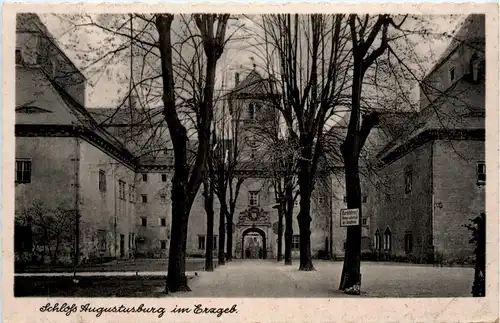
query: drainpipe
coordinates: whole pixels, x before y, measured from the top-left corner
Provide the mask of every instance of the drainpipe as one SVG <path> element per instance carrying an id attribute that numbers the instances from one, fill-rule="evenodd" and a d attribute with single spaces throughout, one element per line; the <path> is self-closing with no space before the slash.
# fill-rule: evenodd
<path id="1" fill-rule="evenodd" d="M 112 163 L 114 169 L 113 170 L 113 179 L 114 195 L 113 193 L 114 201 L 114 255 L 115 259 L 118 259 L 117 254 L 117 201 L 116 176 L 115 177 L 116 172 L 116 168 L 117 168 L 115 163 Z"/>
<path id="2" fill-rule="evenodd" d="M 329 258 L 332 259 L 333 257 L 333 249 L 332 251 L 333 245 L 333 240 L 332 242 L 333 236 L 333 206 L 332 199 L 331 195 L 329 199 L 330 211 L 330 228 L 329 251 Z"/>
<path id="3" fill-rule="evenodd" d="M 333 214 L 334 216 L 333 207 L 333 180 L 334 179 L 330 178 L 331 191 L 329 195 L 330 216 L 330 233 L 329 250 L 329 254 L 331 260 L 333 257 Z"/>
<path id="4" fill-rule="evenodd" d="M 75 202 L 74 206 L 75 212 L 75 234 L 74 255 L 74 267 L 76 268 L 80 261 L 80 200 L 80 187 L 79 182 L 80 164 L 80 157 L 79 159 L 80 151 L 80 138 L 75 138 L 76 142 L 75 146 L 74 165 L 75 181 L 74 186 L 75 190 L 74 195 L 75 193 Z"/>

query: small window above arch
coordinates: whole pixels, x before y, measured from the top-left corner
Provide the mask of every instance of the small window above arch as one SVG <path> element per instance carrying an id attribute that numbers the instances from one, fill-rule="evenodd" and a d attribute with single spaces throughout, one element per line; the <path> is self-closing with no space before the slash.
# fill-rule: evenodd
<path id="1" fill-rule="evenodd" d="M 255 119 L 255 107 L 253 103 L 250 103 L 248 107 L 248 118 L 252 120 Z"/>

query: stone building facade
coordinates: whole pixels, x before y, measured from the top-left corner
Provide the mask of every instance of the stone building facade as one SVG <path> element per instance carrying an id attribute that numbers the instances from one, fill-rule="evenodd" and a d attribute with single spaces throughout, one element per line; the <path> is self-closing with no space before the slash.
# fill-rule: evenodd
<path id="1" fill-rule="evenodd" d="M 112 258 L 147 257 L 167 257 L 170 245 L 171 207 L 170 189 L 173 172 L 172 151 L 167 126 L 156 109 L 142 110 L 136 109 L 132 101 L 120 110 L 100 108 L 85 108 L 85 78 L 64 54 L 38 17 L 33 14 L 20 14 L 18 18 L 16 57 L 16 216 L 22 218 L 32 211 L 34 201 L 41 201 L 47 209 L 63 208 L 71 211 L 74 219 L 67 231 L 73 233 L 60 251 L 60 260 L 71 262 L 76 251 L 80 262 Z M 272 208 L 276 203 L 269 179 L 258 174 L 263 165 L 257 162 L 265 153 L 265 148 L 248 143 L 253 136 L 250 125 L 264 114 L 265 103 L 259 89 L 246 90 L 248 94 L 235 100 L 231 103 L 243 113 L 236 126 L 242 130 L 242 162 L 256 167 L 248 169 L 237 201 L 234 219 L 233 254 L 236 258 L 244 257 L 245 244 L 255 241 L 261 250 L 252 253 L 252 257 L 275 257 L 277 248 L 277 235 L 272 225 L 277 222 L 277 211 Z M 217 251 L 218 217 L 220 204 L 216 198 L 214 204 L 215 217 L 213 242 L 206 241 L 206 219 L 201 188 L 193 205 L 189 222 L 187 249 L 188 256 L 204 256 L 207 243 L 214 243 L 214 255 Z M 320 214 L 312 222 L 312 243 L 313 253 L 326 248 L 325 241 L 328 236 L 330 211 L 328 201 L 312 205 L 312 214 Z M 239 83 L 240 87 L 259 79 L 260 75 L 254 71 Z M 298 256 L 298 226 L 294 223 L 294 256 Z"/>
<path id="2" fill-rule="evenodd" d="M 472 255 L 473 246 L 468 243 L 470 233 L 463 226 L 470 219 L 485 211 L 485 90 L 484 76 L 485 70 L 485 34 L 484 15 L 470 15 L 456 34 L 453 41 L 433 68 L 421 83 L 420 110 L 416 112 L 404 112 L 382 116 L 379 125 L 371 131 L 366 149 L 371 156 L 368 160 L 373 167 L 362 171 L 363 217 L 362 221 L 363 231 L 362 251 L 379 254 L 379 258 L 391 259 L 403 257 L 418 262 L 446 261 L 451 262 L 468 262 Z M 335 224 L 344 205 L 342 201 L 344 193 L 343 185 L 335 178 L 332 214 Z M 345 237 L 345 229 L 338 226 L 333 228 L 334 253 L 343 255 L 342 241 Z M 339 169 L 338 178 L 343 178 L 343 172 Z"/>
<path id="3" fill-rule="evenodd" d="M 64 257 L 69 262 L 76 251 L 80 262 L 109 258 L 150 257 L 167 257 L 170 244 L 171 209 L 172 151 L 167 127 L 158 109 L 138 110 L 132 99 L 124 110 L 85 107 L 85 78 L 59 48 L 35 14 L 18 15 L 16 47 L 16 156 L 15 212 L 17 217 L 24 217 L 36 201 L 42 201 L 48 209 L 62 207 L 71 211 L 75 221 L 68 230 L 75 234 L 64 245 Z M 372 130 L 365 149 L 367 164 L 362 167 L 362 249 L 366 252 L 376 252 L 387 257 L 408 256 L 422 263 L 436 258 L 453 259 L 465 258 L 471 254 L 467 230 L 461 226 L 484 209 L 485 167 L 484 158 L 484 17 L 472 15 L 455 37 L 466 41 L 453 42 L 425 80 L 420 112 L 414 113 L 395 113 L 382 118 L 379 126 Z M 264 176 L 269 167 L 266 161 L 270 147 L 254 132 L 254 125 L 273 114 L 266 102 L 266 88 L 255 68 L 240 81 L 237 74 L 229 105 L 231 117 L 241 137 L 240 173 L 245 179 L 239 192 L 233 222 L 233 256 L 237 258 L 277 257 L 277 216 L 275 193 L 269 177 Z M 340 227 L 340 210 L 346 208 L 343 171 L 340 163 L 317 179 L 311 205 L 311 254 L 326 253 L 333 257 L 343 257 L 346 229 Z M 214 255 L 217 251 L 220 203 L 214 199 L 214 241 L 206 241 L 206 218 L 201 187 L 191 210 L 188 229 L 187 256 L 203 257 L 208 243 L 214 243 Z M 296 219 L 299 207 L 296 200 L 293 219 L 292 256 L 298 257 L 299 228 Z M 345 131 L 341 121 L 332 131 Z M 270 124 L 265 128 L 279 130 Z"/>

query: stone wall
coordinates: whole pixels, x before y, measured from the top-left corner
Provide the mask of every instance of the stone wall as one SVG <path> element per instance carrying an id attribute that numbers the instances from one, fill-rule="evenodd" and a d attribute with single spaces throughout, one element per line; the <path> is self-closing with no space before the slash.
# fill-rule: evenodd
<path id="1" fill-rule="evenodd" d="M 442 256 L 443 261 L 462 261 L 473 256 L 473 245 L 469 244 L 470 232 L 461 225 L 469 224 L 469 220 L 485 211 L 485 186 L 477 181 L 477 162 L 485 160 L 485 141 L 459 140 L 439 140 L 434 143 L 433 165 L 434 173 L 433 187 L 434 191 L 434 210 L 433 231 L 435 251 Z"/>
<path id="2" fill-rule="evenodd" d="M 374 199 L 369 199 L 366 213 L 373 215 L 370 228 L 370 235 L 374 241 L 376 230 L 379 229 L 382 244 L 381 251 L 389 252 L 392 257 L 410 255 L 417 258 L 421 261 L 425 261 L 427 254 L 432 253 L 432 142 L 428 142 L 409 152 L 385 167 L 379 171 L 375 178 L 377 181 Z M 391 243 L 390 250 L 384 250 L 383 237 L 388 228 L 391 234 Z M 405 234 L 412 234 L 413 240 L 411 253 L 405 252 Z M 411 171 L 411 191 L 407 191 L 405 185 L 405 178 Z"/>
<path id="3" fill-rule="evenodd" d="M 79 139 L 80 160 L 79 168 L 80 180 L 80 190 L 79 194 L 80 204 L 80 251 L 82 255 L 82 262 L 93 258 L 108 257 L 127 258 L 131 256 L 133 246 L 132 235 L 135 231 L 135 204 L 130 198 L 129 185 L 134 183 L 135 179 L 134 171 L 92 144 Z M 99 186 L 99 172 L 104 172 L 106 180 L 106 188 L 101 190 Z M 120 193 L 120 182 L 124 183 L 124 192 Z"/>

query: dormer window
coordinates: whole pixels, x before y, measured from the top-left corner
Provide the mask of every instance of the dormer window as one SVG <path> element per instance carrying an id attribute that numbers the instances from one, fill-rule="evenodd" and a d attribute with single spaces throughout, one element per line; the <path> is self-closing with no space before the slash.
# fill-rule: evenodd
<path id="1" fill-rule="evenodd" d="M 486 180 L 486 172 L 485 163 L 481 161 L 477 163 L 477 181 L 478 185 L 484 185 Z"/>
<path id="2" fill-rule="evenodd" d="M 24 65 L 24 61 L 23 57 L 22 52 L 20 49 L 16 49 L 15 54 L 15 64 L 18 65 Z"/>
<path id="3" fill-rule="evenodd" d="M 478 58 L 471 60 L 471 73 L 473 82 L 478 82 L 484 79 L 485 71 L 485 64 L 484 60 L 482 61 L 481 62 Z"/>
<path id="4" fill-rule="evenodd" d="M 449 76 L 450 82 L 454 82 L 456 77 L 455 72 L 455 67 L 451 67 L 449 71 Z"/>
<path id="5" fill-rule="evenodd" d="M 16 113 L 37 114 L 35 113 L 53 113 L 50 111 L 36 106 L 32 106 L 26 105 L 28 106 L 23 106 L 15 109 Z"/>
<path id="6" fill-rule="evenodd" d="M 254 120 L 255 118 L 255 108 L 253 103 L 250 103 L 248 109 L 248 115 L 249 119 Z"/>

